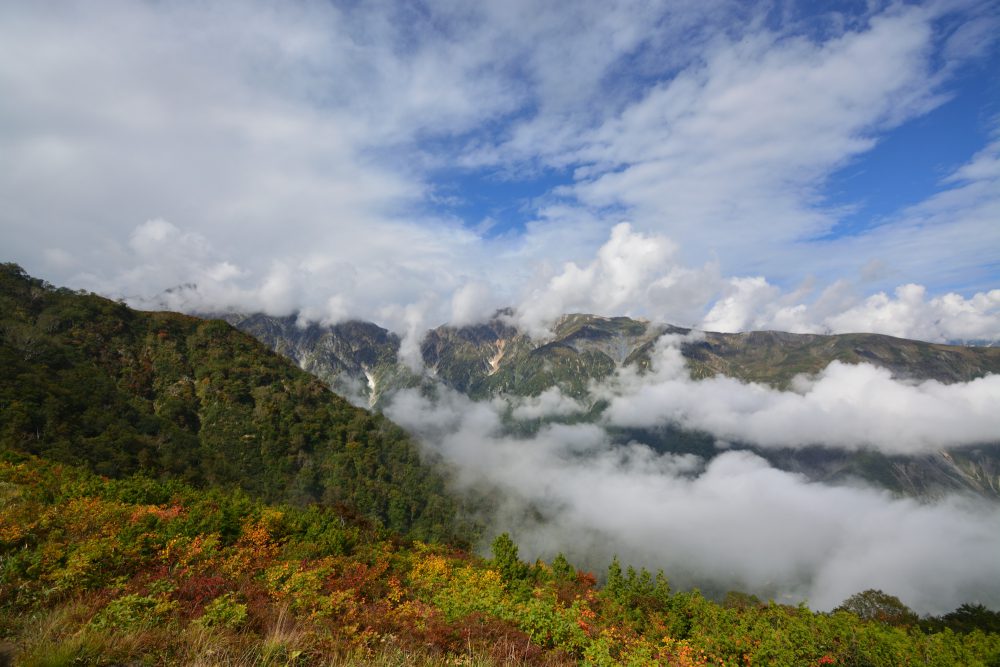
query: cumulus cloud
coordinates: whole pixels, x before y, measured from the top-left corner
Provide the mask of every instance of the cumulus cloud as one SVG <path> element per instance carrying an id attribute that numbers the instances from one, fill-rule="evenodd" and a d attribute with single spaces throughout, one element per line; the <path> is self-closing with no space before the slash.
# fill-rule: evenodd
<path id="1" fill-rule="evenodd" d="M 935 342 L 1000 341 L 1000 289 L 965 296 L 952 292 L 929 297 L 925 286 L 910 283 L 896 288 L 894 298 L 882 291 L 867 297 L 860 296 L 860 283 L 840 279 L 816 294 L 812 280 L 792 290 L 783 290 L 762 276 L 722 278 L 715 263 L 691 269 L 678 261 L 676 244 L 661 235 L 640 233 L 627 223 L 617 224 L 592 261 L 582 266 L 571 262 L 526 294 L 514 314 L 513 321 L 529 334 L 543 339 L 559 316 L 572 312 L 640 316 L 671 324 L 721 332 L 768 330 L 826 334 L 870 332 Z M 868 264 L 865 271 L 877 270 L 877 265 Z"/>
<path id="2" fill-rule="evenodd" d="M 626 314 L 650 314 L 682 323 L 712 295 L 718 278 L 712 265 L 693 270 L 678 266 L 674 260 L 677 249 L 675 244 L 665 237 L 634 232 L 628 223 L 620 223 L 611 230 L 610 237 L 599 249 L 594 260 L 583 268 L 572 262 L 566 264 L 562 272 L 554 276 L 542 287 L 532 291 L 517 309 L 514 319 L 521 328 L 535 336 L 544 337 L 550 324 L 561 315 L 570 312 L 584 312 Z"/>
<path id="3" fill-rule="evenodd" d="M 786 292 L 759 276 L 722 278 L 715 263 L 691 269 L 677 261 L 677 246 L 664 236 L 637 232 L 627 223 L 619 223 L 587 264 L 567 263 L 561 270 L 528 277 L 511 321 L 525 332 L 543 340 L 559 316 L 572 312 L 635 316 L 709 331 L 732 332 L 769 329 L 801 333 L 879 333 L 934 342 L 1000 341 L 1000 289 L 963 296 L 955 292 L 930 297 L 923 285 L 902 285 L 890 296 L 883 291 L 863 298 L 856 282 L 838 281 L 816 295 L 810 282 Z M 161 218 L 136 226 L 121 253 L 129 253 L 136 263 L 110 280 L 88 270 L 77 274 L 77 285 L 126 298 L 137 307 L 203 312 L 225 308 L 282 315 L 298 312 L 304 320 L 330 324 L 353 318 L 373 320 L 400 333 L 408 340 L 404 355 L 415 368 L 419 366 L 419 341 L 427 329 L 447 322 L 459 326 L 484 321 L 509 303 L 513 280 L 504 285 L 451 273 L 438 264 L 411 262 L 387 248 L 382 256 L 368 255 L 369 266 L 314 255 L 297 261 L 274 260 L 257 272 L 247 268 L 198 232 L 183 229 Z M 473 238 L 463 235 L 435 240 L 413 233 L 413 246 L 423 245 L 425 257 L 444 263 L 449 252 L 479 252 Z M 144 293 L 140 286 L 160 283 L 168 289 Z M 498 258 L 495 269 L 511 266 L 511 258 Z M 73 262 L 65 252 L 59 261 Z"/>
<path id="4" fill-rule="evenodd" d="M 497 299 L 493 293 L 493 289 L 486 283 L 479 281 L 467 283 L 455 291 L 452 296 L 449 323 L 455 326 L 463 326 L 487 320 L 496 312 Z"/>
<path id="5" fill-rule="evenodd" d="M 397 394 L 387 409 L 389 416 L 417 434 L 422 443 L 455 467 L 462 487 L 488 491 L 495 509 L 491 529 L 512 531 L 526 558 L 550 558 L 561 550 L 583 567 L 604 568 L 613 554 L 633 564 L 665 569 L 675 584 L 721 592 L 731 589 L 749 590 L 787 602 L 806 599 L 815 608 L 828 610 L 853 593 L 874 587 L 890 591 L 921 612 L 942 613 L 970 599 L 1000 605 L 1000 566 L 994 557 L 1000 547 L 1000 510 L 995 506 L 955 496 L 928 505 L 871 489 L 810 483 L 801 476 L 775 469 L 757 455 L 744 451 L 727 451 L 706 462 L 692 455 L 658 454 L 642 443 L 616 444 L 595 424 L 549 424 L 530 437 L 508 436 L 502 427 L 504 407 L 496 402 L 475 403 L 452 391 L 442 391 L 435 402 L 413 390 Z"/>
<path id="6" fill-rule="evenodd" d="M 855 286 L 843 280 L 828 287 L 816 299 L 810 299 L 810 289 L 802 289 L 785 293 L 762 276 L 727 279 L 719 299 L 713 303 L 700 324 L 701 328 L 711 331 L 734 332 L 753 330 L 779 330 L 797 333 L 876 333 L 935 342 L 961 342 L 994 341 L 1000 339 L 1000 290 L 978 292 L 967 298 L 954 292 L 929 297 L 925 285 L 908 284 L 897 287 L 892 296 L 882 291 L 861 300 Z"/>
<path id="7" fill-rule="evenodd" d="M 863 303 L 827 318 L 826 323 L 830 331 L 839 332 L 869 331 L 904 337 L 935 341 L 962 341 L 997 340 L 1000 336 L 1000 289 L 977 293 L 968 300 L 955 292 L 928 299 L 925 286 L 909 284 L 897 287 L 894 298 L 882 292 L 865 299 Z"/>

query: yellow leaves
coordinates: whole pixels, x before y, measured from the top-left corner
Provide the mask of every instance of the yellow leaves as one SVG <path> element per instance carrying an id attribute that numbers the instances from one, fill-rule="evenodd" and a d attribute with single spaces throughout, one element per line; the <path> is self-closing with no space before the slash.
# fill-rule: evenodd
<path id="1" fill-rule="evenodd" d="M 415 586 L 427 588 L 444 583 L 451 576 L 451 566 L 447 559 L 437 554 L 427 554 L 415 562 L 410 572 L 410 580 Z"/>
<path id="2" fill-rule="evenodd" d="M 20 542 L 30 531 L 33 526 L 4 521 L 4 517 L 0 517 L 0 543 L 14 544 Z"/>
<path id="3" fill-rule="evenodd" d="M 79 537 L 89 537 L 100 534 L 106 537 L 116 536 L 129 511 L 129 506 L 119 503 L 92 497 L 73 498 L 62 505 L 53 507 L 44 518 L 51 524 L 64 527 L 68 536 Z"/>
<path id="4" fill-rule="evenodd" d="M 15 463 L 2 462 L 0 465 L 0 479 L 7 480 L 11 485 L 30 487 L 36 487 L 40 485 L 41 481 L 40 471 L 35 467 L 26 463 L 13 464 Z"/>
<path id="5" fill-rule="evenodd" d="M 47 574 L 45 578 L 51 582 L 55 591 L 64 591 L 80 588 L 88 589 L 106 581 L 108 574 L 107 565 L 115 546 L 113 541 L 103 538 L 96 538 L 74 544 L 66 557 L 64 566 L 56 568 Z"/>
<path id="6" fill-rule="evenodd" d="M 404 596 L 404 591 L 398 576 L 393 575 L 388 578 L 388 589 L 385 595 L 385 599 L 391 607 L 398 605 Z"/>
<path id="7" fill-rule="evenodd" d="M 324 558 L 309 565 L 286 562 L 277 564 L 264 571 L 263 579 L 269 592 L 275 600 L 287 603 L 295 612 L 313 619 L 335 616 L 342 621 L 358 614 L 359 604 L 356 590 L 348 589 L 328 591 L 334 576 L 336 562 L 334 558 Z"/>
<path id="8" fill-rule="evenodd" d="M 420 633 L 427 632 L 430 621 L 439 615 L 437 608 L 429 604 L 416 600 L 409 600 L 404 602 L 390 612 L 391 619 L 401 626 Z"/>
<path id="9" fill-rule="evenodd" d="M 152 515 L 161 521 L 167 522 L 180 517 L 187 513 L 184 507 L 178 504 L 174 504 L 169 506 L 163 505 L 140 505 L 135 508 L 130 517 L 129 521 L 134 524 L 139 522 L 143 517 Z"/>
<path id="10" fill-rule="evenodd" d="M 450 569 L 450 576 L 440 580 L 431 596 L 432 600 L 444 613 L 448 619 L 458 619 L 470 613 L 477 612 L 508 618 L 516 615 L 516 601 L 508 596 L 501 575 L 495 570 L 478 568 L 470 564 L 463 564 Z"/>
<path id="11" fill-rule="evenodd" d="M 273 532 L 283 516 L 282 512 L 275 510 L 266 510 L 259 519 L 248 518 L 244 521 L 240 537 L 237 542 L 231 555 L 226 559 L 223 568 L 228 575 L 235 577 L 263 564 L 271 561 L 277 556 L 280 546 L 272 537 Z"/>
<path id="12" fill-rule="evenodd" d="M 311 567 L 289 562 L 283 562 L 267 569 L 264 573 L 264 579 L 269 591 L 276 599 L 286 599 L 296 595 L 314 595 L 319 593 L 327 579 L 333 571 L 332 559 L 323 559 Z"/>
<path id="13" fill-rule="evenodd" d="M 269 592 L 276 597 L 281 598 L 285 592 L 285 584 L 293 573 L 297 572 L 297 567 L 291 563 L 286 561 L 273 566 L 266 569 L 263 575 L 263 579 Z"/>
<path id="14" fill-rule="evenodd" d="M 262 552 L 269 552 L 276 549 L 276 545 L 272 541 L 270 533 L 266 525 L 261 522 L 245 524 L 241 535 L 238 544 L 246 548 Z"/>
<path id="15" fill-rule="evenodd" d="M 0 543 L 15 544 L 20 542 L 35 529 L 37 525 L 37 521 L 28 521 L 22 512 L 16 513 L 5 508 L 5 510 L 0 515 Z"/>
<path id="16" fill-rule="evenodd" d="M 167 542 L 166 546 L 159 551 L 157 557 L 166 564 L 180 570 L 187 570 L 191 573 L 202 573 L 209 570 L 218 563 L 220 538 L 217 533 L 197 535 L 193 538 L 182 536 L 173 538 Z"/>
<path id="17" fill-rule="evenodd" d="M 686 640 L 678 640 L 668 637 L 664 637 L 661 643 L 661 655 L 669 659 L 669 664 L 681 667 L 699 667 L 711 664 L 723 664 L 721 660 L 709 655 L 702 649 L 697 649 Z"/>
<path id="18" fill-rule="evenodd" d="M 360 608 L 359 601 L 355 595 L 355 591 L 349 589 L 345 590 L 334 591 L 319 599 L 317 604 L 311 615 L 316 617 L 336 615 L 341 622 L 359 617 Z"/>

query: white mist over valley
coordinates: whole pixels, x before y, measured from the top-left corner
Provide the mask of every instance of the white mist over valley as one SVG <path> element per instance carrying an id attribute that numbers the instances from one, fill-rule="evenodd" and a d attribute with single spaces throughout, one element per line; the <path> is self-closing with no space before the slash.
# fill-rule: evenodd
<path id="1" fill-rule="evenodd" d="M 577 562 L 599 568 L 614 556 L 643 567 L 665 569 L 678 584 L 714 591 L 744 590 L 794 603 L 806 600 L 816 609 L 830 609 L 858 590 L 884 587 L 923 613 L 941 613 L 972 597 L 992 606 L 1000 603 L 1000 504 L 959 492 L 930 500 L 899 497 L 862 480 L 827 485 L 775 467 L 751 451 L 729 449 L 730 440 L 769 447 L 868 448 L 894 454 L 921 454 L 946 448 L 992 442 L 1000 426 L 998 375 L 958 384 L 900 382 L 874 366 L 833 363 L 816 377 L 798 376 L 794 390 L 784 391 L 721 377 L 692 381 L 678 350 L 679 338 L 662 337 L 650 372 L 641 375 L 627 368 L 589 389 L 592 396 L 610 403 L 598 423 L 565 423 L 566 418 L 586 412 L 590 405 L 551 389 L 534 398 L 500 398 L 475 402 L 453 390 L 440 388 L 432 398 L 413 388 L 391 395 L 385 412 L 416 435 L 425 447 L 455 469 L 457 485 L 465 491 L 481 490 L 497 507 L 489 528 L 494 532 L 511 531 L 531 556 L 548 560 L 561 551 Z M 669 424 L 712 434 L 718 450 L 713 458 L 657 451 L 642 442 L 616 443 L 606 427 Z M 505 423 L 507 416 L 519 420 L 555 419 L 530 435 L 515 435 Z"/>

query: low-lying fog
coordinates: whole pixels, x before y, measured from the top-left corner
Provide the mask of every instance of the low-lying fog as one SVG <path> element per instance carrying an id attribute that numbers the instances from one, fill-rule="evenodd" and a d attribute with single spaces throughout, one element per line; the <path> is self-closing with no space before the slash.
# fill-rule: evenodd
<path id="1" fill-rule="evenodd" d="M 657 347 L 651 372 L 641 375 L 627 368 L 590 390 L 593 397 L 610 401 L 600 423 L 546 423 L 532 435 L 511 435 L 504 420 L 565 417 L 588 407 L 553 389 L 536 398 L 476 402 L 442 387 L 433 400 L 412 389 L 395 394 L 385 412 L 455 468 L 459 487 L 487 493 L 496 506 L 490 531 L 509 531 L 520 544 L 523 559 L 550 559 L 560 551 L 578 566 L 602 572 L 613 555 L 630 564 L 664 570 L 676 587 L 697 586 L 713 594 L 738 589 L 787 602 L 806 600 L 813 609 L 829 610 L 854 593 L 870 588 L 884 589 L 921 613 L 945 613 L 968 601 L 1000 608 L 1000 505 L 958 494 L 931 502 L 899 497 L 865 485 L 827 485 L 778 469 L 751 452 L 724 448 L 728 440 L 768 447 L 820 445 L 851 450 L 873 448 L 892 454 L 923 453 L 946 447 L 996 440 L 1000 430 L 1000 377 L 992 376 L 967 383 L 903 382 L 872 366 L 834 363 L 815 377 L 797 379 L 790 392 L 724 378 L 692 381 L 679 351 L 682 338 L 666 336 Z M 642 443 L 616 444 L 605 429 L 612 426 L 654 426 L 667 423 L 706 432 L 719 439 L 719 454 L 708 461 L 690 454 L 660 454 Z"/>

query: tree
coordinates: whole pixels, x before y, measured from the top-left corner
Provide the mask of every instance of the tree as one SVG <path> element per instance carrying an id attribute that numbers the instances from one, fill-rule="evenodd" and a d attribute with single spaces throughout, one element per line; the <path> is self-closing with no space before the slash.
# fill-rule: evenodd
<path id="1" fill-rule="evenodd" d="M 511 583 L 521 581 L 527 578 L 529 570 L 527 564 L 520 562 L 518 554 L 518 547 L 506 531 L 495 538 L 492 544 L 493 562 L 504 581 Z"/>
<path id="2" fill-rule="evenodd" d="M 575 580 L 576 576 L 576 571 L 563 554 L 559 552 L 552 562 L 552 571 L 556 581 L 563 583 Z"/>
<path id="3" fill-rule="evenodd" d="M 851 596 L 833 611 L 844 611 L 852 613 L 865 620 L 875 621 L 889 625 L 899 626 L 916 624 L 918 616 L 896 597 L 876 589 L 869 589 Z"/>
<path id="4" fill-rule="evenodd" d="M 618 597 L 622 591 L 624 586 L 624 580 L 621 566 L 616 554 L 609 565 L 607 581 L 605 588 L 612 597 Z"/>

